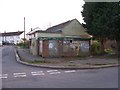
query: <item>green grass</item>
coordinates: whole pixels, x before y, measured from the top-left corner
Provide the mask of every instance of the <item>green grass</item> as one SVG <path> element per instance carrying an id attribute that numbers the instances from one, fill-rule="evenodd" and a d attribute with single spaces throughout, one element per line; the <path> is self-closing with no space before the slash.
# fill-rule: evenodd
<path id="1" fill-rule="evenodd" d="M 30 61 L 27 63 L 36 64 L 41 64 L 50 63 L 48 61 L 42 60 L 33 60 L 35 61 Z"/>
<path id="2" fill-rule="evenodd" d="M 115 63 L 85 63 L 88 65 L 106 65 L 113 64 Z"/>

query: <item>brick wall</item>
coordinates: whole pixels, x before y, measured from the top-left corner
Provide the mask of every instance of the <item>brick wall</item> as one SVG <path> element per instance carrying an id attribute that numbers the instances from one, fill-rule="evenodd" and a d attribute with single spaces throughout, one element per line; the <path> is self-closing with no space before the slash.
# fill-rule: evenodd
<path id="1" fill-rule="evenodd" d="M 49 51 L 48 44 L 48 40 L 43 40 L 43 50 L 42 57 L 49 57 Z"/>
<path id="2" fill-rule="evenodd" d="M 59 57 L 63 56 L 63 42 L 64 41 L 60 40 L 58 42 L 58 49 L 59 53 L 58 51 Z"/>

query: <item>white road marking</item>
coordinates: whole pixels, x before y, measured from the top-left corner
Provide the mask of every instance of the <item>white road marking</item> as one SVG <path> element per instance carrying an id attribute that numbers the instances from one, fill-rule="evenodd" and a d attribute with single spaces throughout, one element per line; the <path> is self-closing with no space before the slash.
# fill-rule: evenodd
<path id="1" fill-rule="evenodd" d="M 76 72 L 76 70 L 70 70 L 68 71 L 63 71 L 66 73 Z"/>
<path id="2" fill-rule="evenodd" d="M 62 72 L 50 72 L 52 73 L 48 73 L 51 74 L 60 74 Z"/>
<path id="3" fill-rule="evenodd" d="M 59 74 L 62 73 L 57 71 L 59 70 L 49 70 L 46 72 L 49 72 L 49 74 Z"/>
<path id="4" fill-rule="evenodd" d="M 27 76 L 26 73 L 22 72 L 24 73 L 13 73 L 13 76 L 16 77 L 26 77 Z M 46 74 L 42 72 L 44 71 L 35 71 L 37 72 L 32 72 L 30 73 L 34 76 L 40 75 L 44 75 Z M 52 75 L 53 74 L 59 74 L 62 73 L 57 70 L 48 70 L 47 72 Z M 0 79 L 7 79 L 8 78 L 8 74 L 0 74 Z M 64 73 L 69 73 L 76 72 L 76 70 L 66 70 L 68 71 L 64 71 Z"/>
<path id="5" fill-rule="evenodd" d="M 30 72 L 33 73 L 42 73 L 44 71 L 37 71 L 35 72 Z"/>
<path id="6" fill-rule="evenodd" d="M 16 53 L 16 57 L 19 58 L 19 57 Z"/>
<path id="7" fill-rule="evenodd" d="M 43 73 L 37 73 L 35 74 L 35 73 L 31 75 L 35 76 L 40 75 L 46 75 Z"/>
<path id="8" fill-rule="evenodd" d="M 27 76 L 26 73 L 13 73 L 14 77 L 26 77 Z"/>
<path id="9" fill-rule="evenodd" d="M 49 70 L 46 72 L 55 72 L 59 70 L 57 70 Z"/>
<path id="10" fill-rule="evenodd" d="M 26 75 L 15 75 L 17 76 L 13 76 L 16 77 L 26 77 Z"/>
<path id="11" fill-rule="evenodd" d="M 6 79 L 8 75 L 9 74 L 0 74 L 0 79 Z"/>
<path id="12" fill-rule="evenodd" d="M 33 76 L 38 75 L 46 75 L 42 72 L 44 71 L 39 71 L 35 72 L 31 72 L 31 73 Z"/>
<path id="13" fill-rule="evenodd" d="M 25 74 L 27 73 L 13 73 L 13 75 L 16 75 Z"/>

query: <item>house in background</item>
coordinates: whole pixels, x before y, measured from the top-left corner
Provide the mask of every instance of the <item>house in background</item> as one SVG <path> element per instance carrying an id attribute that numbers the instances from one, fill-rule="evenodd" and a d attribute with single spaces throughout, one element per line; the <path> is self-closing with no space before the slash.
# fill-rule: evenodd
<path id="1" fill-rule="evenodd" d="M 2 34 L 0 32 L 0 46 L 2 46 Z"/>
<path id="2" fill-rule="evenodd" d="M 49 28 L 45 31 L 39 30 L 35 30 L 34 32 L 34 30 L 27 34 L 28 35 L 31 37 L 30 40 L 30 49 L 31 53 L 35 55 L 39 55 L 43 57 L 69 57 L 73 56 L 71 57 L 78 56 L 86 56 L 90 54 L 89 50 L 90 48 L 90 41 L 92 37 L 91 38 L 91 34 L 90 36 L 79 22 L 77 19 L 73 19 L 55 26 Z"/>
<path id="3" fill-rule="evenodd" d="M 6 32 L 2 33 L 2 43 L 5 44 L 16 44 L 20 42 L 20 35 L 25 31 L 19 31 L 17 32 Z"/>

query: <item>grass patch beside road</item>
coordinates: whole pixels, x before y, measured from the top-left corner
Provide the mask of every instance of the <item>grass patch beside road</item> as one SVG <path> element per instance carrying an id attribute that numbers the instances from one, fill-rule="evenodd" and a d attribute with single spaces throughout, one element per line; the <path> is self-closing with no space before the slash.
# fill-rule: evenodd
<path id="1" fill-rule="evenodd" d="M 107 65 L 114 64 L 116 63 L 85 63 L 88 65 Z"/>
<path id="2" fill-rule="evenodd" d="M 28 63 L 33 64 L 40 64 L 51 63 L 45 60 L 35 60 L 33 61 L 27 61 Z"/>
<path id="3" fill-rule="evenodd" d="M 42 63 L 46 63 L 46 61 L 44 60 L 39 61 L 41 60 L 35 60 L 33 61 L 28 61 L 28 63 L 37 64 Z"/>

